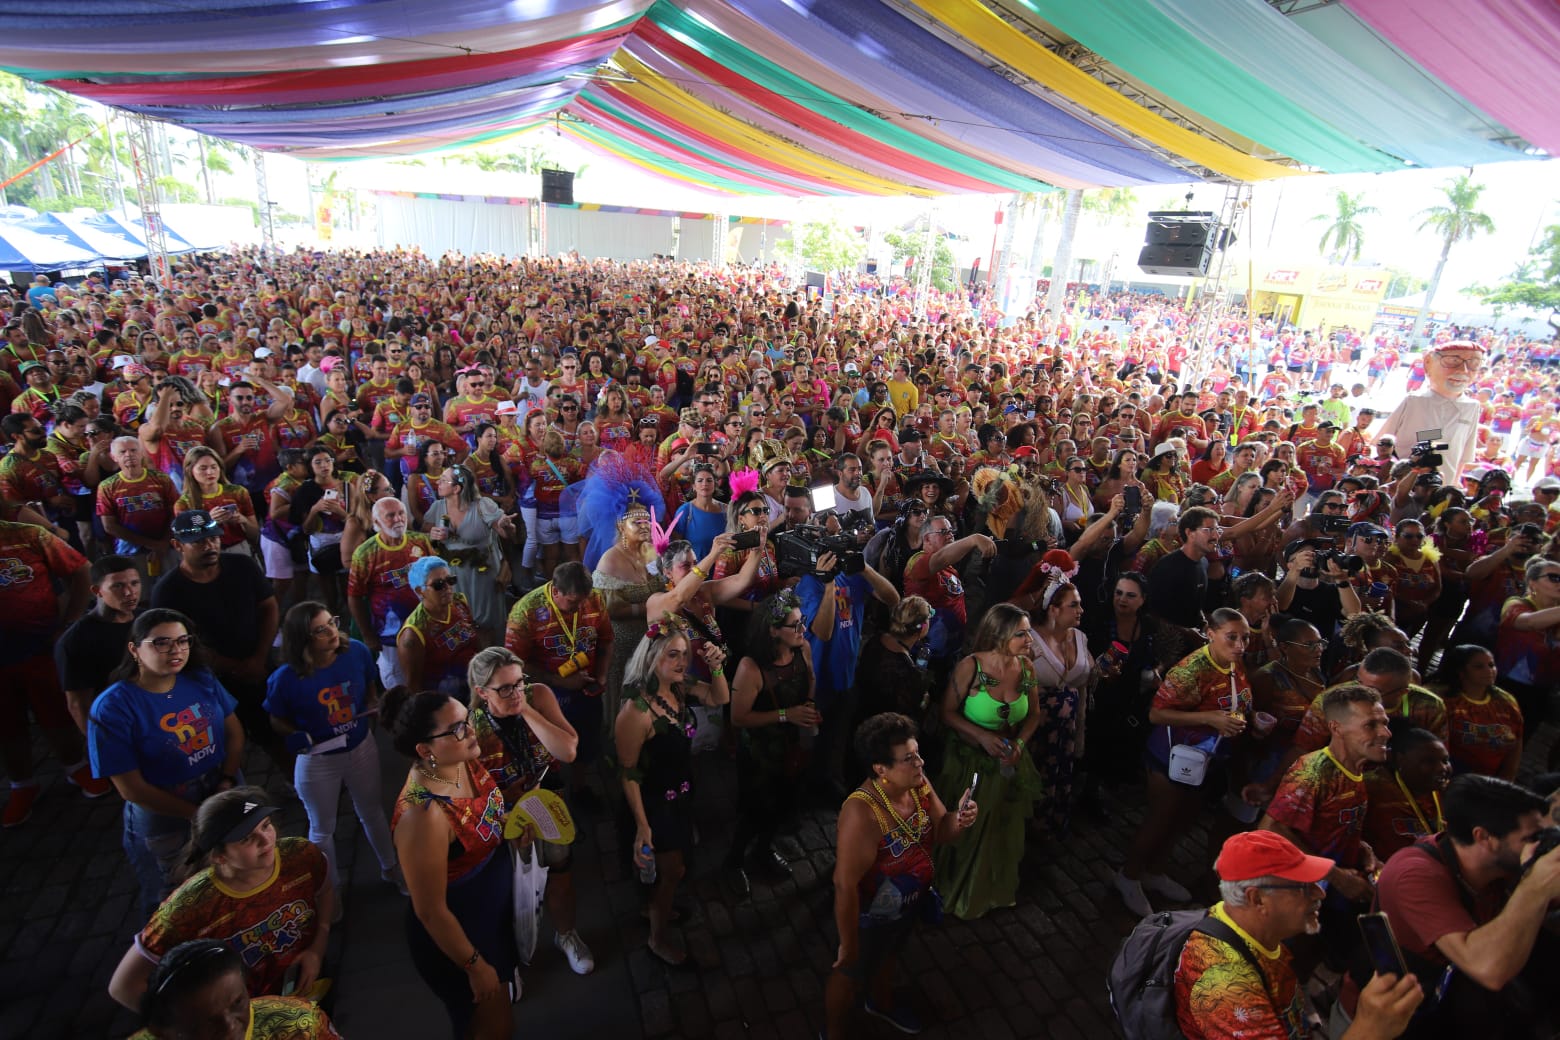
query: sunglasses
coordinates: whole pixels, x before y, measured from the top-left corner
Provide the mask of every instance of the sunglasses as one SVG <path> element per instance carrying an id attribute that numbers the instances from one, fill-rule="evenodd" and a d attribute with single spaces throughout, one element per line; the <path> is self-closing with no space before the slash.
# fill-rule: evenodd
<path id="1" fill-rule="evenodd" d="M 452 576 L 445 579 L 433 580 L 426 583 L 428 588 L 441 592 L 447 589 L 454 589 L 457 584 L 457 578 Z"/>
<path id="2" fill-rule="evenodd" d="M 768 509 L 764 507 L 752 507 L 742 511 L 743 514 L 751 517 L 768 517 Z"/>

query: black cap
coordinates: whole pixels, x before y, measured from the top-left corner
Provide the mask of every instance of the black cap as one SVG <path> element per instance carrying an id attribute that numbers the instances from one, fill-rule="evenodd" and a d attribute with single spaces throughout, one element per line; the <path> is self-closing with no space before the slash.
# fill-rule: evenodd
<path id="1" fill-rule="evenodd" d="M 193 543 L 220 535 L 220 527 L 207 510 L 189 510 L 176 516 L 172 523 L 172 533 L 180 542 Z"/>
<path id="2" fill-rule="evenodd" d="M 207 819 L 206 824 L 196 836 L 196 845 L 206 852 L 239 841 L 248 836 L 262 820 L 279 811 L 278 807 L 244 796 L 227 802 Z"/>

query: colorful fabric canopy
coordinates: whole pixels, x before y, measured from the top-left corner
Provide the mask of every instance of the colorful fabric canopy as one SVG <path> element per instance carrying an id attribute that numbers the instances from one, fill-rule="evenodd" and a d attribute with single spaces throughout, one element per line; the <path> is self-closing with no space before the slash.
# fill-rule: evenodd
<path id="1" fill-rule="evenodd" d="M 1560 69 L 1560 8 L 1551 0 L 1348 0 L 1284 15 L 1262 0 L 593 0 L 180 0 L 74 0 L 7 16 L 0 67 L 82 96 L 262 149 L 318 160 L 406 154 L 495 142 L 548 122 L 589 148 L 677 182 L 730 193 L 921 195 L 1183 182 L 1192 179 L 1262 180 L 1314 170 L 1337 172 L 1496 162 L 1560 144 L 1560 116 L 1538 88 Z"/>

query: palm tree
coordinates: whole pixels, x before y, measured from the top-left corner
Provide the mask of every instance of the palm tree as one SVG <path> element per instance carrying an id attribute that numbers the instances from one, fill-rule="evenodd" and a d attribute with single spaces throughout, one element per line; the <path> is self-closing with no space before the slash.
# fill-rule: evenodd
<path id="1" fill-rule="evenodd" d="M 1424 327 L 1453 245 L 1460 241 L 1468 240 L 1480 233 L 1491 233 L 1495 229 L 1491 217 L 1477 209 L 1479 198 L 1487 186 L 1474 183 L 1470 174 L 1456 176 L 1441 186 L 1447 203 L 1426 208 L 1419 215 L 1424 218 L 1419 230 L 1433 230 L 1442 240 L 1442 250 L 1411 333 L 1410 342 L 1417 344 L 1422 340 Z"/>
<path id="2" fill-rule="evenodd" d="M 1363 229 L 1360 222 L 1361 217 L 1379 212 L 1377 207 L 1363 204 L 1365 193 L 1361 192 L 1351 195 L 1340 188 L 1333 192 L 1334 212 L 1329 214 L 1320 214 L 1311 218 L 1313 222 L 1324 221 L 1329 222 L 1318 244 L 1319 252 L 1328 256 L 1334 264 L 1341 265 L 1350 260 L 1358 260 L 1363 248 Z"/>

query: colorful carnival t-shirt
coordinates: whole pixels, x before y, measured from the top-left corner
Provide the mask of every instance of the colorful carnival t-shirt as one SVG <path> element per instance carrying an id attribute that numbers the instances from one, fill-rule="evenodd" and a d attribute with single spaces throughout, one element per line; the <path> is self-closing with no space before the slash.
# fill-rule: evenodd
<path id="1" fill-rule="evenodd" d="M 1434 792 L 1421 795 L 1411 791 L 1394 770 L 1381 766 L 1365 775 L 1368 804 L 1363 836 L 1379 860 L 1384 862 L 1396 852 L 1419 839 L 1439 832 L 1443 825 L 1439 796 Z"/>
<path id="2" fill-rule="evenodd" d="M 1175 1004 L 1178 1025 L 1187 1040 L 1301 1040 L 1305 1037 L 1303 1001 L 1287 947 L 1264 948 L 1230 919 L 1220 902 L 1209 913 L 1230 928 L 1250 947 L 1251 958 L 1222 939 L 1194 931 L 1183 946 L 1174 977 Z M 1250 963 L 1253 958 L 1261 967 L 1260 971 Z"/>
<path id="3" fill-rule="evenodd" d="M 377 533 L 359 545 L 353 553 L 349 568 L 347 592 L 349 597 L 368 596 L 370 612 L 377 634 L 393 636 L 420 603 L 408 580 L 408 570 L 415 561 L 425 556 L 436 555 L 427 536 L 419 533 L 406 533 L 398 545 L 387 544 L 383 535 Z"/>
<path id="4" fill-rule="evenodd" d="M 323 853 L 304 837 L 279 838 L 272 875 L 257 888 L 241 893 L 230 888 L 208 868 L 194 875 L 163 901 L 134 942 L 137 949 L 155 963 L 181 942 L 210 938 L 231 947 L 243 961 L 250 995 L 280 994 L 287 969 L 316 939 L 319 923 L 317 894 L 328 879 L 328 867 Z"/>
<path id="5" fill-rule="evenodd" d="M 1269 816 L 1302 836 L 1316 855 L 1327 857 L 1344 867 L 1355 867 L 1359 865 L 1368 796 L 1363 774 L 1352 773 L 1345 769 L 1328 748 L 1300 756 L 1284 777 L 1266 812 Z"/>
<path id="6" fill-rule="evenodd" d="M 1490 690 L 1482 700 L 1471 699 L 1464 695 L 1453 697 L 1446 702 L 1448 718 L 1449 738 L 1448 749 L 1455 774 L 1474 773 L 1490 776 L 1499 776 L 1501 767 L 1514 751 L 1520 751 L 1523 739 L 1524 725 L 1522 714 L 1515 699 L 1503 690 L 1497 688 Z"/>
<path id="7" fill-rule="evenodd" d="M 253 999 L 249 1007 L 249 1021 L 244 1040 L 342 1040 L 324 1010 L 309 1001 L 292 997 L 266 996 Z M 156 1040 L 150 1029 L 133 1033 L 129 1040 Z"/>
<path id="8" fill-rule="evenodd" d="M 582 600 L 574 614 L 564 617 L 551 597 L 552 586 L 549 582 L 529 592 L 517 602 L 508 615 L 504 640 L 504 645 L 532 667 L 555 673 L 576 652 L 585 653 L 590 661 L 583 667 L 588 670 L 594 667 L 598 648 L 610 640 L 612 631 L 604 599 L 599 591 L 593 590 Z"/>
<path id="9" fill-rule="evenodd" d="M 122 526 L 143 537 L 160 539 L 167 536 L 178 494 L 170 477 L 148 468 L 139 479 L 130 479 L 122 471 L 109 477 L 99 485 L 95 509 L 97 517 L 112 517 Z M 116 539 L 114 552 L 132 555 L 142 552 L 139 546 L 122 539 Z"/>
<path id="10" fill-rule="evenodd" d="M 1154 696 L 1151 706 L 1158 709 L 1188 712 L 1220 711 L 1249 717 L 1252 709 L 1251 689 L 1243 665 L 1237 662 L 1229 666 L 1220 666 L 1213 661 L 1205 646 L 1169 669 Z M 1170 744 L 1199 745 L 1211 739 L 1217 732 L 1210 727 L 1170 727 Z"/>
<path id="11" fill-rule="evenodd" d="M 437 617 L 421 602 L 409 615 L 402 629 L 422 643 L 424 649 L 423 672 L 424 689 L 442 689 L 452 693 L 465 688 L 467 666 L 478 651 L 477 628 L 469 603 L 464 594 L 456 593 L 444 617 Z"/>
<path id="12" fill-rule="evenodd" d="M 1446 704 L 1438 695 L 1420 686 L 1410 685 L 1394 706 L 1383 703 L 1389 717 L 1400 715 L 1413 720 L 1414 725 L 1434 733 L 1443 743 L 1449 740 Z M 1295 745 L 1303 752 L 1319 750 L 1330 742 L 1331 735 L 1323 709 L 1323 700 L 1332 686 L 1314 698 L 1296 734 Z"/>
<path id="13" fill-rule="evenodd" d="M 444 811 L 449 823 L 450 846 L 447 861 L 447 882 L 458 881 L 483 865 L 503 839 L 506 809 L 502 792 L 480 762 L 472 762 L 468 770 L 472 797 L 452 797 L 430 791 L 415 771 L 410 773 L 393 809 L 391 824 L 393 830 L 407 811 Z"/>
<path id="14" fill-rule="evenodd" d="M 848 797 L 867 803 L 881 832 L 876 860 L 858 882 L 859 923 L 864 928 L 890 924 L 915 911 L 923 895 L 933 885 L 934 865 L 929 847 L 931 786 L 925 783 L 915 791 L 916 810 L 907 817 L 896 818 L 876 790 L 855 790 Z"/>
<path id="15" fill-rule="evenodd" d="M 30 524 L 0 520 L 0 589 L 4 594 L 0 596 L 0 664 L 16 663 L 49 651 L 59 612 L 53 581 L 65 582 L 69 576 L 87 565 L 86 558 L 45 528 Z"/>
<path id="16" fill-rule="evenodd" d="M 478 738 L 480 749 L 479 761 L 492 777 L 504 796 L 507 805 L 511 807 L 527 792 L 535 788 L 555 759 L 524 719 L 514 716 L 500 719 L 489 714 L 485 709 L 479 707 L 470 711 L 469 720 Z"/>
<path id="17" fill-rule="evenodd" d="M 1501 675 L 1512 682 L 1540 688 L 1552 688 L 1560 683 L 1560 628 L 1552 627 L 1530 631 L 1518 631 L 1512 623 L 1518 617 L 1539 610 L 1536 604 L 1530 597 L 1514 596 L 1505 601 L 1501 609 L 1495 656 Z"/>

